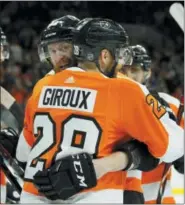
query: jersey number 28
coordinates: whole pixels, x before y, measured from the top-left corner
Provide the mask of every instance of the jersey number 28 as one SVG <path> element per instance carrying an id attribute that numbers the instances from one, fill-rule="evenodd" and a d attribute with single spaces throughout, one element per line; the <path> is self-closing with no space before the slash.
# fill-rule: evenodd
<path id="1" fill-rule="evenodd" d="M 39 113 L 35 115 L 33 126 L 34 124 L 34 134 L 37 138 L 36 142 L 31 151 L 29 157 L 25 174 L 25 180 L 32 181 L 33 177 L 37 171 L 41 170 L 42 171 L 45 167 L 46 160 L 41 157 L 50 150 L 56 145 L 56 129 L 61 129 L 61 142 L 58 148 L 57 153 L 55 157 L 56 160 L 65 156 L 82 152 L 87 152 L 92 155 L 97 153 L 100 140 L 101 132 L 102 134 L 102 129 L 94 118 L 85 116 L 77 115 L 72 114 L 65 120 L 61 123 L 61 127 L 56 128 L 56 124 L 49 114 L 43 113 Z"/>

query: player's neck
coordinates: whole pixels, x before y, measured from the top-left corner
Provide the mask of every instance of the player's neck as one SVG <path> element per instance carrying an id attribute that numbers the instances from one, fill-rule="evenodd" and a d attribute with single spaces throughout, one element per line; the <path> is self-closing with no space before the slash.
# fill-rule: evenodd
<path id="1" fill-rule="evenodd" d="M 82 62 L 84 63 L 80 62 L 82 63 L 78 63 L 78 66 L 83 69 L 87 71 L 94 72 L 99 72 L 98 68 L 97 68 L 95 63 L 91 62 Z"/>

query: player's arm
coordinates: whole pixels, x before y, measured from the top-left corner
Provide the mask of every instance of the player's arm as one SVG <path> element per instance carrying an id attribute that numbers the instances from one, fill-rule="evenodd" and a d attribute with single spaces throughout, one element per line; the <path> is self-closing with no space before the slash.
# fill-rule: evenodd
<path id="1" fill-rule="evenodd" d="M 19 138 L 16 149 L 16 153 L 15 154 L 16 158 L 22 167 L 23 168 L 25 168 L 28 158 L 31 148 L 34 142 L 33 136 L 32 133 L 32 127 L 31 118 L 30 114 L 31 106 L 32 97 L 30 97 L 27 103 L 25 110 L 25 114 L 23 130 L 20 135 Z"/>
<path id="2" fill-rule="evenodd" d="M 122 110 L 121 115 L 123 125 L 129 135 L 142 142 L 147 145 L 150 152 L 154 157 L 159 158 L 165 162 L 169 163 L 174 161 L 179 158 L 184 154 L 184 142 L 183 129 L 177 125 L 174 121 L 169 118 L 169 115 L 164 106 L 163 106 L 150 94 L 148 90 L 145 86 L 133 83 L 132 87 L 130 87 L 130 92 L 127 97 L 127 101 L 122 100 Z"/>
<path id="3" fill-rule="evenodd" d="M 161 98 L 168 103 L 169 106 L 175 115 L 177 120 L 176 120 L 179 125 L 184 129 L 184 112 L 181 112 L 184 110 L 181 110 L 181 103 L 183 107 L 184 105 L 184 98 L 183 100 L 182 98 L 180 103 L 179 99 L 175 98 L 176 97 L 171 96 L 168 94 L 160 92 L 159 94 L 160 98 Z M 182 157 L 178 159 L 173 162 L 174 167 L 179 173 L 184 174 L 184 156 L 182 156 Z M 178 138 L 177 139 L 178 141 Z"/>
<path id="4" fill-rule="evenodd" d="M 132 140 L 123 144 L 119 144 L 119 146 L 115 148 L 115 152 L 105 157 L 98 159 L 94 159 L 93 162 L 95 169 L 96 175 L 98 179 L 107 173 L 110 172 L 118 171 L 123 170 L 127 171 L 130 170 L 134 170 L 136 169 L 142 171 L 148 171 L 152 170 L 157 167 L 159 163 L 159 159 L 154 157 L 148 150 L 148 147 L 143 143 L 136 140 Z"/>
<path id="5" fill-rule="evenodd" d="M 153 168 L 157 166 L 159 160 L 153 157 L 149 152 L 146 145 L 136 140 L 132 140 L 124 144 L 117 148 L 118 151 L 100 159 L 96 159 L 92 160 L 92 157 L 87 153 L 73 155 L 63 158 L 59 160 L 53 165 L 47 169 L 42 171 L 38 171 L 34 177 L 34 183 L 40 193 L 44 195 L 51 200 L 61 199 L 64 200 L 81 191 L 96 186 L 98 179 L 107 173 L 122 170 L 140 169 L 145 171 Z"/>

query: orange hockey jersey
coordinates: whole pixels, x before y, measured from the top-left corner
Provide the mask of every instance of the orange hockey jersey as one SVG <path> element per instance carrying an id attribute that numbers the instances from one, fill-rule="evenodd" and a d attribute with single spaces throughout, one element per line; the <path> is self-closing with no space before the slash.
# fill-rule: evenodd
<path id="1" fill-rule="evenodd" d="M 149 172 L 143 172 L 142 177 L 142 185 L 144 193 L 145 201 L 146 204 L 156 204 L 156 201 L 160 185 L 160 181 L 161 182 L 164 169 L 165 163 L 161 163 L 157 168 Z M 166 186 L 162 200 L 162 203 L 167 204 L 174 204 L 175 202 L 175 200 L 172 194 L 171 179 L 171 167 L 169 173 L 167 176 L 167 181 Z M 177 99 L 173 97 L 168 94 L 164 93 L 159 93 L 159 96 L 165 100 L 169 103 L 170 107 L 176 116 L 177 116 L 178 110 L 180 103 L 181 102 Z M 183 129 L 184 127 L 184 114 L 180 123 L 180 125 Z M 178 136 L 177 139 L 178 141 Z"/>
<path id="2" fill-rule="evenodd" d="M 52 160 L 61 158 L 73 153 L 87 152 L 99 158 L 109 155 L 113 150 L 117 143 L 124 141 L 124 136 L 129 135 L 147 144 L 150 151 L 155 157 L 162 158 L 166 163 L 183 156 L 183 130 L 177 126 L 173 121 L 168 118 L 165 108 L 158 103 L 149 93 L 146 87 L 136 83 L 129 79 L 111 79 L 104 77 L 101 73 L 89 72 L 85 72 L 79 68 L 73 67 L 56 74 L 44 78 L 37 83 L 29 100 L 26 108 L 23 134 L 17 148 L 17 158 L 27 162 L 27 166 L 25 172 L 25 181 L 21 198 L 21 203 L 34 202 L 34 198 L 46 202 L 45 198 L 39 194 L 32 182 L 34 174 L 39 170 L 47 169 L 51 164 Z M 105 196 L 109 196 L 108 189 L 117 194 L 115 198 L 119 198 L 119 203 L 123 202 L 123 191 L 125 187 L 126 172 L 120 171 L 109 173 L 99 179 L 96 187 L 83 194 L 93 193 L 93 200 L 100 193 L 106 192 Z M 179 144 L 173 143 L 178 134 L 179 140 Z M 77 194 L 74 198 L 73 203 L 81 194 Z M 107 198 L 101 197 L 105 203 Z M 175 152 L 178 145 L 178 152 Z M 25 152 L 24 156 L 20 154 Z M 119 194 L 115 191 L 119 190 Z M 27 151 L 22 150 L 27 148 Z"/>
<path id="3" fill-rule="evenodd" d="M 160 185 L 160 183 L 162 179 L 163 171 L 164 171 L 165 163 L 161 163 L 158 167 L 153 170 L 149 172 L 143 172 L 143 173 L 137 170 L 130 171 L 129 170 L 127 174 L 126 185 L 126 190 L 131 192 L 130 193 L 129 197 L 133 197 L 132 196 L 134 190 L 140 197 L 143 192 L 144 196 L 144 199 L 146 204 L 154 204 L 158 203 L 156 202 Z M 172 194 L 171 179 L 171 167 L 170 170 L 167 176 L 167 181 L 165 191 L 162 199 L 162 203 L 165 204 L 174 204 L 175 200 Z M 178 110 L 180 104 L 179 100 L 165 93 L 159 93 L 160 97 L 167 101 L 169 103 L 170 107 L 175 115 L 177 116 Z M 183 114 L 180 124 L 183 129 L 184 127 L 184 116 Z"/>

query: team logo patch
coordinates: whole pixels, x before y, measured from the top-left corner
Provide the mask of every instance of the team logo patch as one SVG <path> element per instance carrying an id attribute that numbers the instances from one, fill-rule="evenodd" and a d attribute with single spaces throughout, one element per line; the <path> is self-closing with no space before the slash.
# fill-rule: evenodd
<path id="1" fill-rule="evenodd" d="M 109 29 L 111 26 L 111 24 L 109 22 L 105 21 L 100 21 L 100 26 L 105 29 Z"/>

